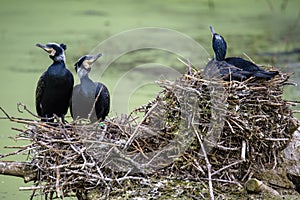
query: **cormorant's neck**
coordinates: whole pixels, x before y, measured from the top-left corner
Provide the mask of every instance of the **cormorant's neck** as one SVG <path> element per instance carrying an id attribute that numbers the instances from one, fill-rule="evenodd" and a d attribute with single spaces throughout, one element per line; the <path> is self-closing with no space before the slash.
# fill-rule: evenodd
<path id="1" fill-rule="evenodd" d="M 88 75 L 80 78 L 80 83 L 81 93 L 85 96 L 90 98 L 94 98 L 95 96 L 96 90 L 96 86 L 94 82 L 90 79 Z"/>
<path id="2" fill-rule="evenodd" d="M 80 81 L 83 82 L 88 82 L 92 80 L 90 79 L 88 74 L 87 74 L 84 76 L 80 77 Z"/>
<path id="3" fill-rule="evenodd" d="M 57 56 L 50 56 L 51 59 L 55 62 L 65 62 L 66 61 L 65 56 L 65 54 L 63 53 Z"/>
<path id="4" fill-rule="evenodd" d="M 53 60 L 53 63 L 61 63 L 65 64 L 65 61 L 64 60 L 60 60 L 56 61 L 58 60 Z"/>
<path id="5" fill-rule="evenodd" d="M 88 70 L 82 68 L 78 68 L 77 73 L 78 76 L 81 82 L 86 82 L 90 81 L 89 75 L 89 71 L 86 71 Z"/>
<path id="6" fill-rule="evenodd" d="M 225 56 L 224 56 L 220 54 L 216 54 L 215 52 L 214 57 L 214 61 L 224 61 L 225 60 Z"/>
<path id="7" fill-rule="evenodd" d="M 57 61 L 53 60 L 52 66 L 57 66 L 55 67 L 59 66 L 63 68 L 66 68 L 65 62 L 63 60 Z"/>
<path id="8" fill-rule="evenodd" d="M 222 36 L 217 34 L 214 34 L 212 42 L 212 46 L 214 51 L 214 60 L 217 61 L 221 61 L 225 60 L 226 53 L 227 49 L 227 45 L 226 42 Z"/>

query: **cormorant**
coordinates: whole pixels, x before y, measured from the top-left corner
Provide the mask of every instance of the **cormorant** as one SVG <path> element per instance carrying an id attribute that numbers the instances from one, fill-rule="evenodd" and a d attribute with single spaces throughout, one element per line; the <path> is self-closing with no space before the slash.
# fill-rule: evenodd
<path id="1" fill-rule="evenodd" d="M 212 26 L 210 26 L 210 28 L 212 35 L 212 45 L 214 52 L 214 61 L 224 61 L 229 64 L 230 68 L 231 75 L 233 79 L 231 80 L 244 80 L 251 77 L 252 76 L 269 80 L 279 73 L 278 71 L 265 71 L 259 67 L 255 64 L 242 58 L 236 57 L 231 57 L 225 58 L 227 49 L 227 45 L 225 39 L 220 35 L 216 33 L 215 32 Z M 226 71 L 229 71 L 229 69 L 222 68 L 223 71 L 226 75 Z"/>
<path id="2" fill-rule="evenodd" d="M 97 82 L 93 82 L 89 77 L 89 73 L 91 70 L 91 66 L 98 58 L 103 55 L 100 53 L 94 56 L 92 55 L 86 55 L 81 57 L 75 64 L 75 69 L 78 76 L 80 80 L 80 84 L 75 86 L 73 90 L 73 93 L 71 107 L 71 114 L 74 120 L 80 118 L 88 119 L 92 122 L 96 122 L 98 120 L 103 121 L 109 112 L 110 106 L 110 96 L 109 92 L 107 88 L 104 84 Z"/>
<path id="3" fill-rule="evenodd" d="M 54 62 L 48 68 L 42 75 L 39 80 L 37 84 L 36 93 L 36 110 L 39 116 L 43 118 L 42 121 L 48 121 L 52 122 L 55 120 L 53 118 L 54 114 L 62 118 L 62 122 L 64 123 L 64 117 L 68 110 L 72 93 L 74 82 L 73 76 L 71 72 L 66 68 L 65 61 L 65 51 L 67 46 L 64 44 L 49 43 L 45 45 L 40 44 L 36 44 L 36 46 L 41 48 L 48 53 L 50 58 Z"/>

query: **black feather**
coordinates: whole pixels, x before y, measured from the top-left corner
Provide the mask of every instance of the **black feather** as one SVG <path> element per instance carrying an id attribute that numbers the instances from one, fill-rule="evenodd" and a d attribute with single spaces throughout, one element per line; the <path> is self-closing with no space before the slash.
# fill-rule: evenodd
<path id="1" fill-rule="evenodd" d="M 61 43 L 60 46 L 62 48 L 65 50 L 67 50 L 67 45 L 66 45 L 63 43 Z"/>

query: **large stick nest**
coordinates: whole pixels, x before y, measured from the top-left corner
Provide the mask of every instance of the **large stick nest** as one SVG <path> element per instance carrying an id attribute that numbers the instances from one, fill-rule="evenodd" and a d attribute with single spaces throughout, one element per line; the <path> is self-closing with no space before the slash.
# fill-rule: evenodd
<path id="1" fill-rule="evenodd" d="M 63 197 L 75 192 L 78 198 L 84 198 L 85 193 L 94 189 L 102 194 L 103 198 L 116 194 L 127 195 L 158 195 L 158 189 L 167 183 L 159 180 L 182 180 L 182 188 L 189 188 L 189 196 L 208 196 L 208 183 L 214 180 L 214 187 L 229 185 L 234 185 L 238 186 L 253 175 L 257 169 L 275 169 L 280 162 L 280 152 L 286 147 L 299 124 L 298 120 L 294 118 L 290 107 L 293 103 L 282 98 L 283 86 L 288 84 L 289 74 L 280 73 L 273 79 L 268 81 L 251 78 L 243 82 L 232 81 L 228 82 L 189 67 L 187 72 L 174 82 L 166 80 L 157 81 L 163 89 L 152 102 L 135 110 L 128 116 L 124 115 L 112 118 L 102 123 L 86 124 L 77 121 L 70 125 L 58 123 L 54 126 L 43 122 L 15 118 L 15 122 L 26 124 L 26 129 L 21 131 L 15 139 L 30 139 L 30 144 L 23 148 L 20 152 L 29 151 L 29 160 L 36 168 L 38 176 L 34 186 L 26 188 L 33 190 L 33 194 L 42 194 L 52 199 L 54 194 Z M 142 188 L 151 187 L 146 191 L 128 194 L 128 188 Z M 192 183 L 200 183 L 205 189 L 200 191 L 195 189 Z"/>

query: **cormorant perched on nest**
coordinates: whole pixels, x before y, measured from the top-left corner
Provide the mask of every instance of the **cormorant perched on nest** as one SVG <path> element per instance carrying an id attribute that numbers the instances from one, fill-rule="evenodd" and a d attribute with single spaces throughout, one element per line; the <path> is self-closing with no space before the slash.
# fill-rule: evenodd
<path id="1" fill-rule="evenodd" d="M 86 55 L 81 57 L 75 64 L 75 69 L 80 80 L 80 84 L 75 86 L 73 90 L 73 94 L 71 108 L 71 114 L 74 120 L 80 118 L 89 119 L 92 123 L 98 120 L 103 121 L 109 112 L 110 106 L 110 96 L 109 92 L 107 88 L 104 84 L 97 82 L 93 82 L 89 77 L 89 73 L 91 70 L 91 66 L 98 58 L 102 56 L 100 52 L 99 54 L 94 56 L 90 55 Z"/>
<path id="2" fill-rule="evenodd" d="M 53 122 L 54 114 L 62 118 L 62 122 L 64 123 L 64 117 L 68 110 L 72 93 L 74 82 L 73 76 L 71 72 L 66 68 L 65 61 L 65 55 L 66 45 L 64 44 L 49 43 L 45 45 L 37 44 L 35 45 L 41 48 L 46 51 L 49 55 L 49 57 L 54 61 L 42 75 L 39 80 L 37 84 L 36 93 L 36 110 L 39 116 L 43 118 L 42 121 L 49 121 Z"/>
<path id="3" fill-rule="evenodd" d="M 220 74 L 224 76 L 224 80 L 237 80 L 241 81 L 251 77 L 251 76 L 266 79 L 268 80 L 273 78 L 276 75 L 280 73 L 277 71 L 265 71 L 259 67 L 255 64 L 242 58 L 236 57 L 231 57 L 225 58 L 227 49 L 227 45 L 225 39 L 220 35 L 216 33 L 215 32 L 212 26 L 210 26 L 210 28 L 212 35 L 212 45 L 214 52 L 214 60 L 207 64 L 210 65 L 214 62 L 218 61 L 220 66 L 218 66 L 219 70 L 220 70 Z"/>

